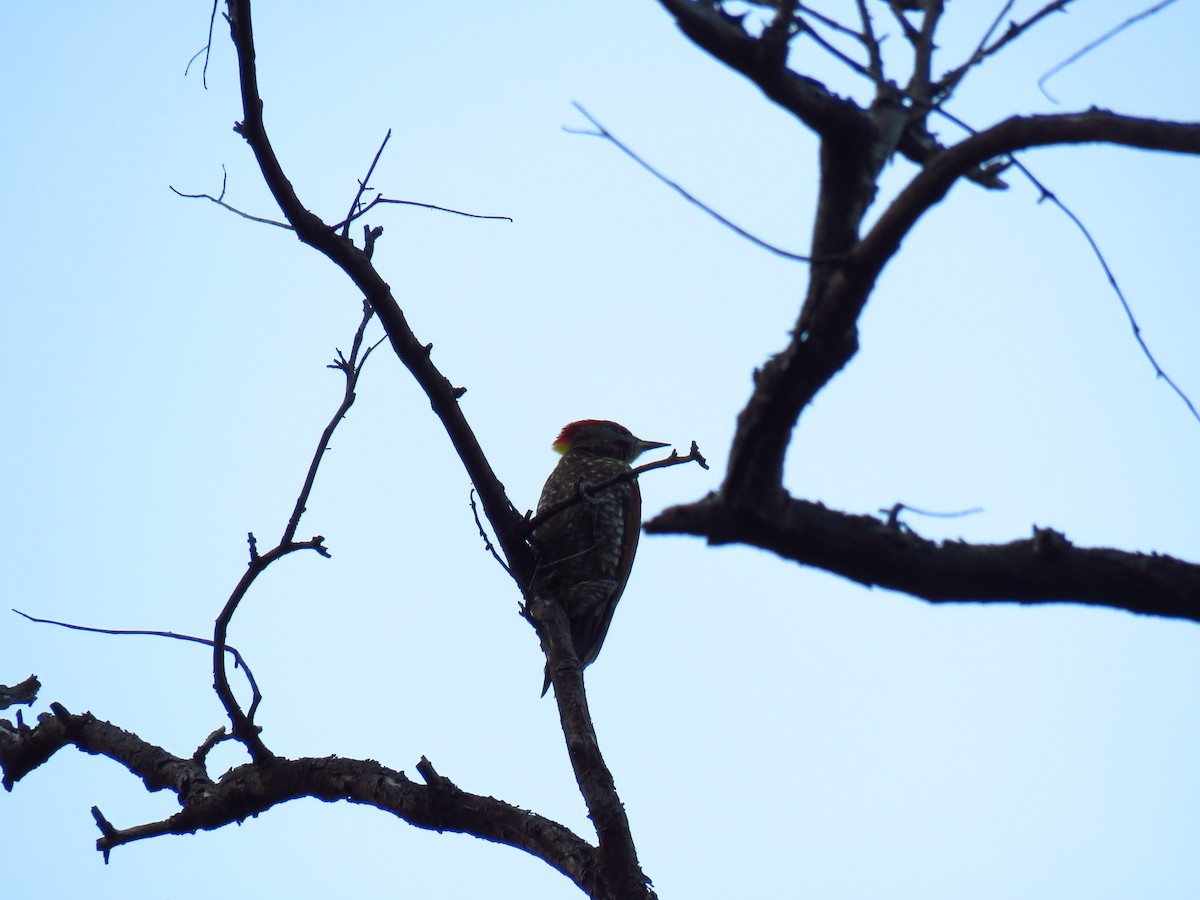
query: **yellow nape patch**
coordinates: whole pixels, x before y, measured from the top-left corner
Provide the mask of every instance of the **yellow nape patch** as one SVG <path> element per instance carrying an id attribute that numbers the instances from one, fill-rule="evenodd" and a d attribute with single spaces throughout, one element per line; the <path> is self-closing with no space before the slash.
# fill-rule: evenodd
<path id="1" fill-rule="evenodd" d="M 559 440 L 552 443 L 552 448 L 561 455 L 566 453 L 570 449 L 570 444 L 566 441 Z"/>

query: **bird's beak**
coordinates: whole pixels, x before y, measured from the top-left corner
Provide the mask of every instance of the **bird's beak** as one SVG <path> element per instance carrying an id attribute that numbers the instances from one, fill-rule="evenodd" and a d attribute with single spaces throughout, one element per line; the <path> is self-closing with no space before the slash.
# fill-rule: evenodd
<path id="1" fill-rule="evenodd" d="M 669 443 L 663 442 L 647 441 L 639 438 L 637 441 L 637 453 L 635 457 L 653 449 L 671 446 Z"/>

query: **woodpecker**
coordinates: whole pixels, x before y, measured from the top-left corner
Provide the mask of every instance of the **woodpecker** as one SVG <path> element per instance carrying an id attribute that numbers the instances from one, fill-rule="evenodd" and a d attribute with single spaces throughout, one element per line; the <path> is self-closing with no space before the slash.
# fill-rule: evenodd
<path id="1" fill-rule="evenodd" d="M 613 617 L 613 613 L 627 583 L 639 539 L 641 523 L 641 495 L 635 478 L 595 493 L 588 492 L 603 482 L 630 470 L 632 462 L 643 453 L 669 444 L 636 438 L 627 428 L 607 420 L 580 420 L 565 426 L 552 446 L 562 457 L 544 485 L 537 507 L 538 516 L 563 500 L 578 497 L 582 487 L 583 499 L 550 518 L 530 536 L 538 559 L 533 590 L 548 592 L 564 606 L 570 622 L 573 644 L 582 668 L 596 660 Z M 551 682 L 548 662 L 541 696 L 545 695 Z"/>

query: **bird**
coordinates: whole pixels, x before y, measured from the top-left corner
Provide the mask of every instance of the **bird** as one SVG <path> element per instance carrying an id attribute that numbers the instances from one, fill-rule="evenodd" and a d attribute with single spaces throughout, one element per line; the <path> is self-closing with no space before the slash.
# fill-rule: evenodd
<path id="1" fill-rule="evenodd" d="M 582 668 L 596 660 L 628 580 L 639 538 L 641 525 L 641 495 L 636 479 L 627 480 L 593 494 L 588 491 L 608 480 L 631 470 L 631 464 L 643 453 L 669 444 L 640 439 L 625 427 L 608 420 L 585 419 L 565 425 L 552 446 L 562 456 L 544 484 L 536 510 L 540 516 L 561 502 L 583 495 L 578 502 L 551 516 L 533 531 L 531 541 L 537 560 L 533 591 L 550 593 L 565 608 L 570 624 L 573 646 Z M 545 695 L 551 682 L 548 661 L 541 696 Z"/>

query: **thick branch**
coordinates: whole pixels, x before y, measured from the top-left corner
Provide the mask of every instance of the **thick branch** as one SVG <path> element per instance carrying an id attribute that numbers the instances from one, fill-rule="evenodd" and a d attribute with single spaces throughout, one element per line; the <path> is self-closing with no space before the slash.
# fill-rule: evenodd
<path id="1" fill-rule="evenodd" d="M 13 686 L 0 684 L 0 709 L 5 709 L 13 705 L 22 704 L 31 705 L 36 701 L 37 693 L 41 686 L 36 676 L 32 675 L 23 681 Z"/>
<path id="2" fill-rule="evenodd" d="M 597 850 L 562 825 L 500 800 L 465 792 L 424 764 L 428 785 L 413 782 L 403 773 L 373 761 L 338 758 L 272 759 L 268 764 L 242 764 L 214 783 L 197 760 L 181 758 L 89 713 L 71 714 L 56 704 L 53 715 L 43 713 L 36 728 L 16 728 L 0 720 L 0 760 L 6 789 L 61 749 L 72 744 L 87 753 L 106 756 L 124 765 L 152 791 L 169 790 L 176 794 L 183 809 L 164 820 L 123 829 L 113 827 L 96 811 L 103 834 L 96 847 L 106 854 L 116 846 L 149 837 L 216 829 L 257 815 L 281 803 L 303 797 L 365 804 L 392 814 L 417 827 L 470 834 L 521 849 L 549 863 L 590 895 L 596 894 Z"/>
<path id="3" fill-rule="evenodd" d="M 569 621 L 564 606 L 552 597 L 536 593 L 531 595 L 526 608 L 526 615 L 537 630 L 544 648 L 571 765 L 598 837 L 598 875 L 603 891 L 599 896 L 635 900 L 652 900 L 655 895 L 640 867 L 627 816 L 615 787 L 615 781 L 602 755 L 590 714 L 580 665 L 573 646 Z"/>
<path id="4" fill-rule="evenodd" d="M 770 100 L 794 114 L 817 133 L 825 136 L 860 131 L 863 111 L 850 100 L 833 95 L 820 81 L 792 72 L 787 66 L 786 42 L 761 41 L 747 33 L 738 19 L 724 14 L 710 4 L 691 0 L 658 0 L 674 18 L 679 28 L 691 41 L 714 57 L 752 80 Z"/>
<path id="5" fill-rule="evenodd" d="M 1153 150 L 1200 154 L 1200 124 L 1170 122 L 1122 116 L 1099 109 L 1082 113 L 1010 118 L 933 157 L 889 206 L 872 228 L 842 259 L 827 266 L 814 266 L 812 286 L 790 343 L 756 373 L 755 388 L 739 419 L 723 491 L 731 505 L 769 507 L 781 500 L 783 462 L 791 432 L 802 410 L 857 351 L 856 323 L 881 272 L 920 217 L 944 198 L 957 179 L 977 169 L 982 163 L 1022 149 L 1059 144 L 1101 142 Z"/>
<path id="6" fill-rule="evenodd" d="M 1144 149 L 1200 155 L 1200 123 L 1175 122 L 1126 116 L 1098 109 L 1080 113 L 1023 117 L 1015 116 L 966 139 L 930 160 L 927 165 L 896 198 L 852 254 L 851 262 L 858 268 L 868 290 L 886 263 L 897 250 L 903 238 L 923 214 L 943 199 L 956 180 L 989 160 L 1029 148 L 1064 144 L 1105 143 Z"/>
<path id="7" fill-rule="evenodd" d="M 790 498 L 771 509 L 736 509 L 713 495 L 695 504 L 669 508 L 645 526 L 649 533 L 685 533 L 706 537 L 711 544 L 744 543 L 772 551 L 785 558 L 837 574 L 867 586 L 880 586 L 934 602 L 1002 602 L 1029 603 L 1068 602 L 1200 622 L 1200 566 L 1158 554 L 1146 555 L 1105 548 L 1076 548 L 1061 533 L 1036 527 L 1031 538 L 998 545 L 977 545 L 954 541 L 938 543 L 876 518 L 831 510 L 819 504 Z"/>
<path id="8" fill-rule="evenodd" d="M 36 727 L 12 727 L 6 720 L 0 720 L 0 766 L 3 770 L 3 787 L 10 791 L 16 782 L 51 758 L 56 751 L 72 744 L 88 754 L 105 756 L 117 762 L 142 779 L 148 791 L 171 790 L 185 804 L 212 785 L 207 773 L 193 761 L 177 758 L 161 748 L 88 713 L 74 715 L 58 704 L 51 704 L 52 714 L 42 714 Z"/>

